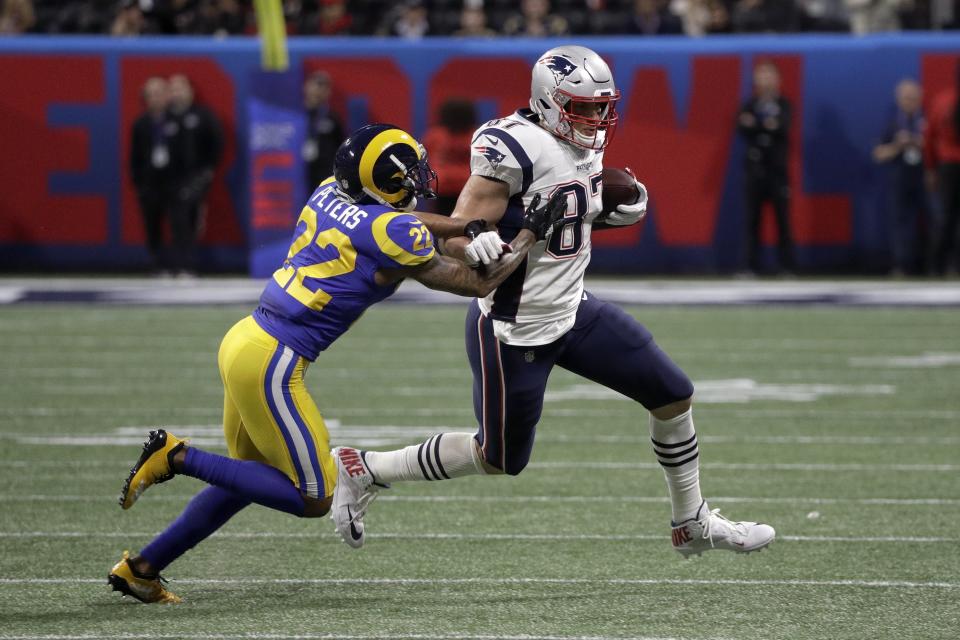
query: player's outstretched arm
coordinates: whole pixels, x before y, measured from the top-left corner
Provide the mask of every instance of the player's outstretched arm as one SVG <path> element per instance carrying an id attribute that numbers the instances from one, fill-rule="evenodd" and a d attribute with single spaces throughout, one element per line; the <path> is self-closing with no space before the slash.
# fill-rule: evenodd
<path id="1" fill-rule="evenodd" d="M 434 237 L 443 239 L 461 236 L 465 235 L 465 228 L 470 220 L 463 218 L 455 218 L 426 212 L 416 211 L 410 212 L 428 227 L 428 229 Z"/>
<path id="2" fill-rule="evenodd" d="M 467 296 L 485 297 L 500 285 L 523 261 L 531 247 L 549 235 L 555 227 L 561 224 L 566 207 L 565 195 L 557 193 L 545 205 L 540 206 L 541 197 L 537 194 L 525 212 L 522 229 L 510 245 L 511 251 L 495 263 L 480 271 L 469 267 L 463 262 L 439 255 L 421 265 L 393 270 L 392 276 L 412 277 L 428 287 Z"/>
<path id="3" fill-rule="evenodd" d="M 528 251 L 536 242 L 536 238 L 531 231 L 522 231 L 511 244 L 511 252 L 498 261 L 494 267 L 481 272 L 468 266 L 463 262 L 442 255 L 438 255 L 425 264 L 407 269 L 405 275 L 413 278 L 430 288 L 466 296 L 485 297 L 504 281 L 523 261 Z"/>
<path id="4" fill-rule="evenodd" d="M 509 186 L 503 181 L 474 174 L 468 180 L 458 199 L 455 209 L 450 220 L 462 223 L 465 227 L 467 223 L 476 220 L 484 220 L 491 226 L 495 226 L 502 218 L 506 210 L 510 196 Z M 477 262 L 467 258 L 466 249 L 473 239 L 461 234 L 446 238 L 442 244 L 444 254 L 472 264 Z"/>

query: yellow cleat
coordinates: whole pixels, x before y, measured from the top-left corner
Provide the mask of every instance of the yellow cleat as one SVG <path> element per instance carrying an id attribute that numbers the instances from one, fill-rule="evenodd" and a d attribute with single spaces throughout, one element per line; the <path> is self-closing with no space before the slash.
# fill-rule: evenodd
<path id="1" fill-rule="evenodd" d="M 155 484 L 161 483 L 171 479 L 174 475 L 172 460 L 175 454 L 186 445 L 186 441 L 176 437 L 162 429 L 150 432 L 148 438 L 143 447 L 143 452 L 137 462 L 131 470 L 120 494 L 119 503 L 124 510 L 129 509 L 146 489 Z"/>
<path id="2" fill-rule="evenodd" d="M 124 595 L 128 595 L 144 603 L 176 604 L 182 602 L 181 598 L 166 589 L 164 585 L 165 580 L 158 575 L 152 577 L 142 576 L 137 574 L 129 560 L 129 552 L 124 550 L 123 557 L 112 569 L 108 577 L 108 583 L 114 591 L 119 591 Z"/>

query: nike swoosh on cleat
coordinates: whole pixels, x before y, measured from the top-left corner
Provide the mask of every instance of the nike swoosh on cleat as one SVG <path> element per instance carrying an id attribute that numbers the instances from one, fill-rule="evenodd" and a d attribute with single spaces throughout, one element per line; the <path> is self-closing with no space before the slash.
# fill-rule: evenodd
<path id="1" fill-rule="evenodd" d="M 351 537 L 355 540 L 360 540 L 363 536 L 362 532 L 358 531 L 353 521 L 354 517 L 349 507 L 347 507 L 348 514 L 350 527 L 350 531 Z"/>

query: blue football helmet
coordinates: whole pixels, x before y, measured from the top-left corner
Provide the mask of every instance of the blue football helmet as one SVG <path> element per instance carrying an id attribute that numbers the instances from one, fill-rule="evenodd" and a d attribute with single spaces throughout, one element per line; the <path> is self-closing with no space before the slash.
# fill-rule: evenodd
<path id="1" fill-rule="evenodd" d="M 379 203 L 399 210 L 408 211 L 415 208 L 418 196 L 436 198 L 437 175 L 429 165 L 425 149 L 412 135 L 393 125 L 378 123 L 359 128 L 339 146 L 334 163 L 334 175 L 338 189 L 345 198 L 356 203 Z"/>

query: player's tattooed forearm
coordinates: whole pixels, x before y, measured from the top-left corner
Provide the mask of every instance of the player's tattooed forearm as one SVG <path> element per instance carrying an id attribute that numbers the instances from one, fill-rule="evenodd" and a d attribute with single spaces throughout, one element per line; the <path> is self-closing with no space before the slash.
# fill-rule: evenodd
<path id="1" fill-rule="evenodd" d="M 460 295 L 469 296 L 478 296 L 481 280 L 476 272 L 470 269 L 460 262 L 444 256 L 439 256 L 415 276 L 417 280 L 430 288 L 447 291 Z"/>
<path id="2" fill-rule="evenodd" d="M 425 224 L 431 233 L 438 238 L 451 238 L 463 235 L 466 220 L 417 211 L 411 212 Z"/>
<path id="3" fill-rule="evenodd" d="M 451 292 L 459 295 L 485 297 L 505 280 L 524 260 L 530 248 L 536 242 L 533 233 L 522 232 L 511 244 L 511 251 L 503 255 L 500 260 L 490 265 L 482 272 L 468 267 L 462 262 L 443 256 L 439 256 L 417 271 L 414 277 L 423 284 L 431 288 Z"/>

